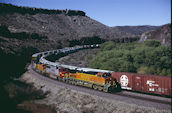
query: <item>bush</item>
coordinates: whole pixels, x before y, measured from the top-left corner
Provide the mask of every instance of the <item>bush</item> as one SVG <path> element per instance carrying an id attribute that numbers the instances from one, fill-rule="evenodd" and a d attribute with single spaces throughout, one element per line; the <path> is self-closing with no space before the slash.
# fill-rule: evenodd
<path id="1" fill-rule="evenodd" d="M 101 47 L 103 51 L 107 50 L 111 50 L 116 47 L 116 43 L 112 41 L 111 42 L 107 42 L 102 45 Z"/>
<path id="2" fill-rule="evenodd" d="M 13 38 L 21 40 L 30 39 L 37 39 L 38 40 L 47 39 L 47 37 L 45 36 L 40 36 L 39 34 L 35 33 L 30 34 L 25 32 L 16 33 L 12 33 L 9 31 L 7 26 L 3 25 L 1 26 L 0 27 L 0 36 L 2 36 L 8 38 Z"/>
<path id="3" fill-rule="evenodd" d="M 4 14 L 11 13 L 9 14 L 18 13 L 23 15 L 26 14 L 34 15 L 39 13 L 46 14 L 65 14 L 69 16 L 85 16 L 85 12 L 81 11 L 72 10 L 68 10 L 68 13 L 67 10 L 52 10 L 37 8 L 21 7 L 16 6 L 9 4 L 0 3 L 0 14 Z"/>
<path id="4" fill-rule="evenodd" d="M 146 46 L 153 47 L 157 47 L 161 45 L 161 43 L 159 41 L 155 40 L 146 40 L 148 41 L 144 41 L 144 43 Z"/>
<path id="5" fill-rule="evenodd" d="M 146 42 L 141 44 L 139 43 L 129 43 L 121 44 L 112 42 L 108 42 L 104 43 L 101 47 L 101 51 L 95 58 L 90 61 L 90 67 L 95 68 L 106 69 L 114 71 L 129 72 L 136 72 L 142 74 L 154 74 L 158 75 L 171 76 L 170 70 L 171 64 L 171 48 L 166 46 L 162 46 L 158 44 L 161 44 L 157 41 L 148 41 Z"/>

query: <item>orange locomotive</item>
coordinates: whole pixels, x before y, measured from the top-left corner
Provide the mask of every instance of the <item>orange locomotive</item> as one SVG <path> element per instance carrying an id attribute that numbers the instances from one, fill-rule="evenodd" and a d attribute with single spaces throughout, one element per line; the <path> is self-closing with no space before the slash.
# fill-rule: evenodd
<path id="1" fill-rule="evenodd" d="M 106 92 L 111 92 L 116 91 L 120 88 L 119 85 L 116 80 L 112 79 L 111 77 L 111 73 L 106 73 L 91 71 L 87 72 L 75 70 L 65 69 L 59 69 L 60 75 L 60 79 L 62 76 L 62 80 L 68 83 L 78 85 L 89 87 L 91 88 L 100 90 Z"/>
<path id="2" fill-rule="evenodd" d="M 43 64 L 40 63 L 36 64 L 36 70 L 41 73 L 45 73 L 46 71 L 46 64 Z"/>

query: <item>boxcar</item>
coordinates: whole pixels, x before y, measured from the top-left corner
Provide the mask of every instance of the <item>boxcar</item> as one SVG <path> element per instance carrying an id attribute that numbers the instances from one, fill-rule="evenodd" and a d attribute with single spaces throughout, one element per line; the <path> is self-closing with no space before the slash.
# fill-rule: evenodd
<path id="1" fill-rule="evenodd" d="M 122 89 L 126 89 L 128 90 L 144 92 L 148 93 L 157 94 L 161 95 L 172 96 L 171 93 L 172 88 L 171 85 L 171 78 L 169 77 L 154 75 L 144 75 L 133 73 L 117 72 L 113 72 L 112 74 L 112 78 L 116 78 L 120 83 Z"/>

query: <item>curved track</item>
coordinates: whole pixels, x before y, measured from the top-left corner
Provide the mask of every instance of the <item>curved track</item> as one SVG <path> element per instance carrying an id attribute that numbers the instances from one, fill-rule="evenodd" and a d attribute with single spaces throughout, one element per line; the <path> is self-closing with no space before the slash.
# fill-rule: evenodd
<path id="1" fill-rule="evenodd" d="M 47 77 L 43 76 L 40 74 L 34 71 L 31 67 L 31 64 L 28 69 L 30 73 L 31 73 L 40 79 L 50 82 L 57 85 L 57 86 L 61 86 L 67 88 L 79 91 L 91 94 L 91 95 L 95 95 L 106 98 L 111 99 L 128 103 L 136 104 L 142 106 L 149 107 L 153 107 L 159 109 L 165 109 L 170 110 L 171 108 L 171 99 L 167 98 L 160 97 L 147 95 L 142 94 L 138 94 L 130 92 L 126 92 L 126 91 L 113 94 L 109 93 L 102 92 L 97 90 L 94 90 L 89 88 L 77 86 L 69 84 L 55 80 L 52 79 Z"/>

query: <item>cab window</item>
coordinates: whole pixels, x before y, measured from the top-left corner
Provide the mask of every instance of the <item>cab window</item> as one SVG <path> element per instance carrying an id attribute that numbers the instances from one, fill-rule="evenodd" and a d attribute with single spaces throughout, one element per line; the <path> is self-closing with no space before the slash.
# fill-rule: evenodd
<path id="1" fill-rule="evenodd" d="M 98 75 L 99 78 L 101 78 L 101 75 Z"/>
<path id="2" fill-rule="evenodd" d="M 46 64 L 41 65 L 44 67 L 46 67 Z"/>
<path id="3" fill-rule="evenodd" d="M 69 70 L 70 73 L 76 73 L 76 71 L 74 70 Z"/>
<path id="4" fill-rule="evenodd" d="M 48 68 L 50 68 L 50 66 L 45 66 Z"/>
<path id="5" fill-rule="evenodd" d="M 104 73 L 103 76 L 105 78 L 110 77 L 112 75 L 109 73 Z"/>

